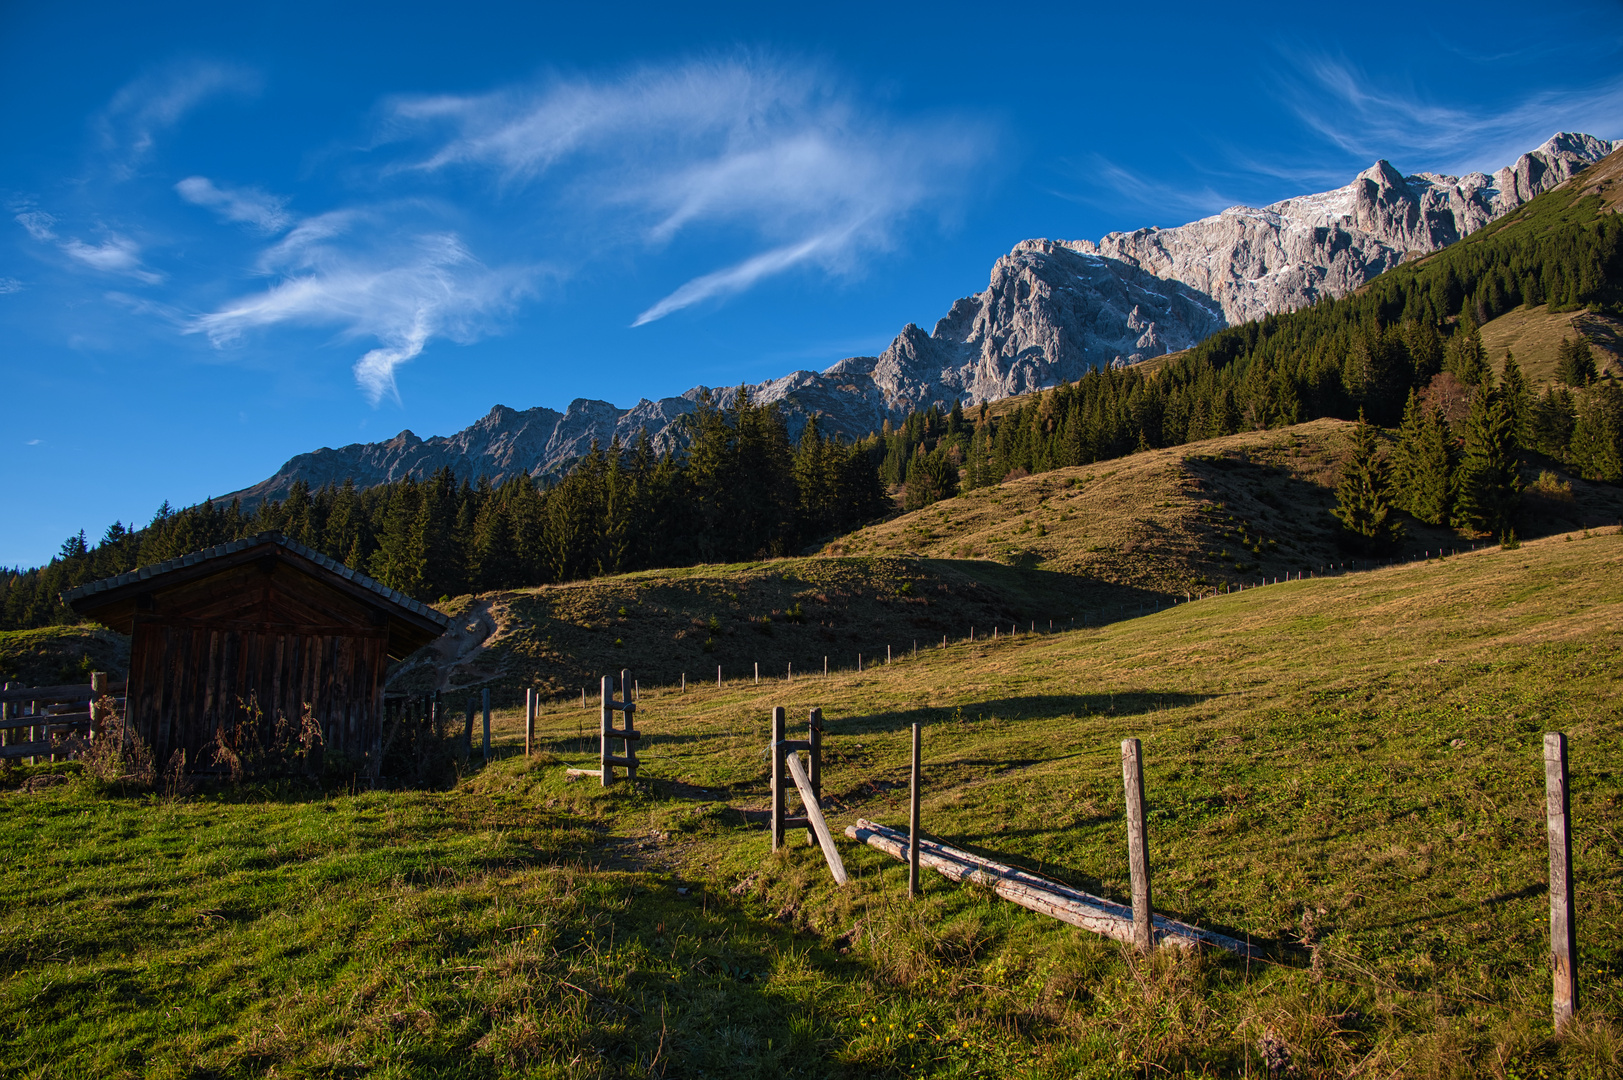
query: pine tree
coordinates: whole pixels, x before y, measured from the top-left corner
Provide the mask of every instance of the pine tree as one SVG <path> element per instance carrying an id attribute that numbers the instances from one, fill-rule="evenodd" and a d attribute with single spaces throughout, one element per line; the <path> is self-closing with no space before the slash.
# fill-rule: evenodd
<path id="1" fill-rule="evenodd" d="M 1446 525 L 1450 519 L 1454 493 L 1456 455 L 1453 439 L 1446 418 L 1439 408 L 1424 408 L 1416 395 L 1411 395 L 1395 453 L 1394 492 L 1396 504 L 1420 520 L 1435 525 Z"/>
<path id="2" fill-rule="evenodd" d="M 1512 438 L 1517 448 L 1531 448 L 1533 437 L 1532 423 L 1533 401 L 1531 390 L 1511 351 L 1507 349 L 1500 379 L 1500 392 L 1511 421 Z"/>
<path id="3" fill-rule="evenodd" d="M 1512 418 L 1499 390 L 1484 385 L 1478 388 L 1465 424 L 1463 449 L 1454 517 L 1454 522 L 1479 534 L 1501 536 L 1511 532 L 1520 497 L 1519 463 L 1512 433 Z"/>
<path id="4" fill-rule="evenodd" d="M 1584 392 L 1580 398 L 1576 421 L 1572 430 L 1568 460 L 1574 469 L 1587 479 L 1617 482 L 1623 479 L 1623 390 L 1609 383 L 1601 383 Z"/>
<path id="5" fill-rule="evenodd" d="M 1475 386 L 1483 382 L 1490 373 L 1486 352 L 1476 323 L 1467 310 L 1461 314 L 1459 324 L 1449 341 L 1445 368 L 1461 382 L 1469 386 Z"/>
<path id="6" fill-rule="evenodd" d="M 427 570 L 422 531 L 418 519 L 423 506 L 419 486 L 409 476 L 393 487 L 389 497 L 383 527 L 378 537 L 379 546 L 369 560 L 369 574 L 380 582 L 409 596 L 421 599 Z"/>
<path id="7" fill-rule="evenodd" d="M 1564 337 L 1558 349 L 1557 381 L 1571 387 L 1586 387 L 1597 378 L 1597 368 L 1589 341 L 1581 335 L 1575 341 Z"/>
<path id="8" fill-rule="evenodd" d="M 1401 536 L 1401 527 L 1391 515 L 1392 510 L 1388 462 L 1378 454 L 1378 440 L 1375 427 L 1367 422 L 1361 413 L 1353 434 L 1353 454 L 1344 466 L 1337 490 L 1337 506 L 1332 512 L 1356 542 L 1367 548 L 1384 548 Z"/>

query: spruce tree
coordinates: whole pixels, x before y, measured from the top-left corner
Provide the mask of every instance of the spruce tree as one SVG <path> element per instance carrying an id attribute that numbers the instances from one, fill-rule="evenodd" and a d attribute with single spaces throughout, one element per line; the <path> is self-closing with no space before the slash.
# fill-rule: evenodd
<path id="1" fill-rule="evenodd" d="M 1500 392 L 1511 421 L 1512 437 L 1517 448 L 1531 449 L 1533 436 L 1532 427 L 1533 398 L 1530 387 L 1511 351 L 1507 349 L 1500 381 Z"/>
<path id="2" fill-rule="evenodd" d="M 1571 387 L 1586 387 L 1597 377 L 1597 368 L 1588 340 L 1580 335 L 1575 341 L 1564 337 L 1558 349 L 1557 381 Z"/>
<path id="3" fill-rule="evenodd" d="M 1574 395 L 1566 386 L 1550 386 L 1532 407 L 1532 448 L 1559 461 L 1567 461 L 1576 417 Z"/>
<path id="4" fill-rule="evenodd" d="M 1519 503 L 1521 486 L 1510 412 L 1499 389 L 1484 386 L 1477 389 L 1465 426 L 1454 522 L 1479 534 L 1502 537 L 1511 531 Z"/>
<path id="5" fill-rule="evenodd" d="M 1602 383 L 1591 388 L 1581 396 L 1576 421 L 1572 430 L 1568 461 L 1586 479 L 1616 482 L 1623 480 L 1623 391 L 1610 383 Z"/>
<path id="6" fill-rule="evenodd" d="M 1445 368 L 1461 382 L 1469 386 L 1475 386 L 1483 382 L 1490 374 L 1486 351 L 1482 343 L 1479 329 L 1468 311 L 1463 311 L 1453 337 L 1449 340 Z"/>
<path id="7" fill-rule="evenodd" d="M 1342 523 L 1345 530 L 1363 547 L 1374 549 L 1388 546 L 1401 535 L 1400 526 L 1392 516 L 1389 465 L 1379 454 L 1377 431 L 1361 414 L 1353 433 L 1353 453 L 1343 467 L 1337 490 L 1337 506 L 1332 512 Z"/>
<path id="8" fill-rule="evenodd" d="M 1446 525 L 1451 519 L 1457 479 L 1457 452 L 1454 439 L 1446 418 L 1440 409 L 1434 407 L 1422 411 L 1418 441 L 1412 453 L 1412 464 L 1405 494 L 1405 508 L 1419 520 L 1435 525 Z"/>

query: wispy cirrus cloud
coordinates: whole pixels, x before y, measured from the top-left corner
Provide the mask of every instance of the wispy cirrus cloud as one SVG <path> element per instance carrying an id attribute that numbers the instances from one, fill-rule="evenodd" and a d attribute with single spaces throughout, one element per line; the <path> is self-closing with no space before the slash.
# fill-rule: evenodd
<path id="1" fill-rule="evenodd" d="M 222 188 L 206 177 L 192 176 L 179 181 L 175 186 L 176 191 L 186 202 L 213 210 L 225 221 L 247 225 L 261 232 L 269 234 L 280 232 L 291 224 L 295 218 L 286 210 L 287 199 L 267 193 L 257 188 Z"/>
<path id="2" fill-rule="evenodd" d="M 16 278 L 6 277 L 0 277 L 0 295 L 5 295 L 21 291 L 26 287 L 24 283 Z"/>
<path id="3" fill-rule="evenodd" d="M 191 320 L 186 332 L 205 333 L 217 347 L 235 343 L 250 329 L 284 324 L 336 326 L 342 339 L 370 337 L 379 342 L 353 365 L 357 385 L 374 406 L 386 398 L 399 401 L 395 369 L 420 354 L 432 337 L 466 343 L 482 336 L 527 288 L 535 272 L 529 268 L 489 268 L 479 262 L 453 232 L 398 233 L 394 215 L 383 209 L 334 211 L 302 221 L 258 258 L 257 272 L 277 279 L 270 287 Z"/>
<path id="4" fill-rule="evenodd" d="M 122 180 L 132 175 L 153 150 L 159 134 L 179 123 L 189 112 L 211 98 L 223 95 L 251 95 L 258 92 L 261 80 L 254 71 L 238 65 L 196 60 L 173 63 L 145 74 L 119 89 L 92 122 L 109 157 L 114 175 Z"/>
<path id="5" fill-rule="evenodd" d="M 157 284 L 165 280 L 163 275 L 149 269 L 142 263 L 140 246 L 128 237 L 106 229 L 101 243 L 88 243 L 76 237 L 61 237 L 56 230 L 57 220 L 52 214 L 36 208 L 20 208 L 14 214 L 14 218 L 35 241 L 52 246 L 80 264 L 100 272 L 124 275 L 149 284 Z"/>
<path id="6" fill-rule="evenodd" d="M 400 98 L 391 103 L 394 133 L 435 139 L 427 156 L 405 168 L 432 173 L 461 166 L 492 171 L 507 191 L 550 194 L 567 213 L 591 215 L 603 236 L 616 240 L 628 234 L 657 249 L 688 233 L 748 235 L 756 251 L 725 266 L 695 276 L 638 314 L 634 325 L 646 324 L 694 304 L 744 291 L 763 279 L 802 266 L 833 274 L 850 272 L 864 255 L 890 247 L 906 217 L 946 201 L 962 174 L 990 153 L 994 139 L 988 126 L 961 117 L 949 122 L 895 121 L 863 108 L 826 73 L 811 67 L 753 58 L 641 68 L 613 79 L 555 79 L 543 87 L 505 90 L 485 95 Z"/>
<path id="7" fill-rule="evenodd" d="M 1091 154 L 1080 163 L 1061 163 L 1078 182 L 1063 189 L 1051 188 L 1051 193 L 1068 201 L 1116 210 L 1124 205 L 1161 215 L 1201 217 L 1217 213 L 1240 202 L 1205 183 L 1187 187 L 1156 179 L 1146 173 L 1128 170 L 1100 154 Z"/>
<path id="8" fill-rule="evenodd" d="M 1575 131 L 1610 139 L 1623 136 L 1623 73 L 1531 89 L 1507 106 L 1500 102 L 1485 102 L 1468 94 L 1446 101 L 1410 82 L 1382 81 L 1349 60 L 1308 50 L 1288 51 L 1292 66 L 1282 77 L 1280 97 L 1311 130 L 1358 161 L 1368 162 L 1378 158 L 1399 159 L 1402 168 L 1452 172 L 1489 171 L 1509 163 L 1559 131 Z"/>

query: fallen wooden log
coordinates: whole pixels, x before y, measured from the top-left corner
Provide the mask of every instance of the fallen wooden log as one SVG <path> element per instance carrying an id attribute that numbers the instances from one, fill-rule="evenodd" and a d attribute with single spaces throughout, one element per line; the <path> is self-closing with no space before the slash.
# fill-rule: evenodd
<path id="1" fill-rule="evenodd" d="M 1127 944 L 1134 942 L 1132 909 L 1057 882 L 921 837 L 919 841 L 919 860 L 953 881 L 970 881 L 992 888 L 999 895 L 1023 907 Z M 1221 948 L 1241 956 L 1260 956 L 1260 951 L 1244 942 L 1157 915 L 1153 918 L 1157 943 L 1188 949 L 1204 945 Z M 904 862 L 908 861 L 908 834 L 860 818 L 856 824 L 845 829 L 846 836 L 866 843 Z"/>

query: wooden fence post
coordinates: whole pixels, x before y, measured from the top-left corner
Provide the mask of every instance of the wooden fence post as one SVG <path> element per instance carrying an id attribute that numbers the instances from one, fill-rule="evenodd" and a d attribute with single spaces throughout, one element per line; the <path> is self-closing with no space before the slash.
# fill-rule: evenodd
<path id="1" fill-rule="evenodd" d="M 488 765 L 491 755 L 491 722 L 490 693 L 488 687 L 482 691 L 482 708 L 483 728 L 482 747 L 484 760 Z"/>
<path id="2" fill-rule="evenodd" d="M 1142 766 L 1141 740 L 1129 738 L 1122 742 L 1122 757 L 1128 830 L 1128 839 L 1135 946 L 1142 952 L 1149 953 L 1154 945 L 1151 900 L 1150 866 L 1147 847 Z"/>
<path id="3" fill-rule="evenodd" d="M 601 677 L 600 687 L 601 693 L 600 728 L 600 782 L 603 787 L 608 787 L 613 783 L 614 777 L 610 761 L 610 733 L 612 729 L 613 694 L 613 678 L 606 675 Z"/>
<path id="4" fill-rule="evenodd" d="M 1546 733 L 1544 737 L 1544 757 L 1546 780 L 1546 804 L 1549 857 L 1550 940 L 1553 981 L 1553 1020 L 1556 1031 L 1560 1032 L 1578 1008 L 1578 992 L 1575 907 L 1571 877 L 1570 794 L 1566 736 L 1562 733 Z"/>
<path id="5" fill-rule="evenodd" d="M 774 707 L 772 716 L 771 751 L 771 849 L 775 851 L 783 846 L 785 829 L 784 821 L 785 811 L 784 768 L 782 746 L 786 733 L 786 716 L 784 707 Z"/>
<path id="6" fill-rule="evenodd" d="M 722 670 L 720 664 L 717 667 L 717 689 L 722 689 Z"/>
<path id="7" fill-rule="evenodd" d="M 823 718 L 820 708 L 811 708 L 809 715 L 809 759 L 808 780 L 814 796 L 820 807 L 821 793 L 821 747 L 823 731 Z M 817 843 L 818 840 L 813 829 L 807 828 L 808 843 Z"/>
<path id="8" fill-rule="evenodd" d="M 919 852 L 921 759 L 921 723 L 915 720 L 912 725 L 912 749 L 910 799 L 909 860 L 908 892 L 910 897 L 916 897 L 919 893 Z"/>
<path id="9" fill-rule="evenodd" d="M 102 715 L 100 699 L 107 694 L 108 677 L 106 672 L 91 672 L 89 739 L 93 744 L 100 735 L 102 726 L 106 718 Z"/>
<path id="10" fill-rule="evenodd" d="M 473 696 L 469 695 L 465 704 L 465 726 L 463 738 L 463 760 L 471 759 L 472 735 L 474 722 L 475 708 Z"/>
<path id="11" fill-rule="evenodd" d="M 534 741 L 537 698 L 534 688 L 527 688 L 525 698 L 525 753 L 526 759 L 531 758 Z"/>

